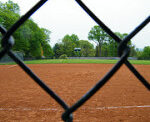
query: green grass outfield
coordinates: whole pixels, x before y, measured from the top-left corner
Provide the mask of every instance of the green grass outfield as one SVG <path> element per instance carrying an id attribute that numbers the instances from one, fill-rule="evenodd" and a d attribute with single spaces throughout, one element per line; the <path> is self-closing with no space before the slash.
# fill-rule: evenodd
<path id="1" fill-rule="evenodd" d="M 118 60 L 108 60 L 92 59 L 44 59 L 42 60 L 36 60 L 28 61 L 24 61 L 25 64 L 91 64 L 89 63 L 98 64 L 113 64 L 117 63 Z M 137 64 L 150 65 L 150 60 L 128 60 L 133 64 Z M 0 65 L 9 65 L 16 64 L 12 62 L 10 63 L 0 63 Z"/>

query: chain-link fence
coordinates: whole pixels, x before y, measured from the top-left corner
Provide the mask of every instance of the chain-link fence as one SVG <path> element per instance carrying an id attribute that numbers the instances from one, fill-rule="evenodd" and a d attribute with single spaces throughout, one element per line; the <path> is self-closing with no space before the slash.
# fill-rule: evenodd
<path id="1" fill-rule="evenodd" d="M 97 18 L 95 14 L 80 0 L 76 0 L 76 1 L 90 17 L 118 43 L 119 43 L 118 52 L 118 54 L 120 58 L 119 60 L 107 74 L 99 81 L 98 81 L 96 85 L 91 89 L 80 99 L 73 105 L 70 107 L 50 88 L 35 74 L 12 52 L 11 48 L 12 48 L 14 44 L 14 40 L 12 36 L 12 35 L 28 18 L 46 2 L 48 0 L 41 0 L 32 8 L 14 24 L 8 31 L 6 30 L 2 27 L 0 27 L 0 32 L 2 33 L 3 37 L 1 41 L 2 43 L 2 49 L 0 52 L 0 60 L 6 54 L 8 54 L 26 73 L 54 99 L 56 100 L 58 104 L 60 104 L 65 111 L 62 115 L 62 119 L 67 122 L 72 122 L 73 120 L 73 115 L 72 113 L 78 109 L 80 107 L 91 97 L 107 83 L 110 78 L 114 75 L 123 64 L 125 64 L 129 69 L 139 80 L 149 91 L 150 89 L 150 85 L 145 79 L 134 67 L 127 59 L 130 53 L 130 49 L 128 45 L 127 44 L 131 38 L 132 38 L 145 26 L 150 22 L 150 16 L 147 18 L 138 26 L 127 36 L 122 40 L 109 29 L 99 18 Z"/>

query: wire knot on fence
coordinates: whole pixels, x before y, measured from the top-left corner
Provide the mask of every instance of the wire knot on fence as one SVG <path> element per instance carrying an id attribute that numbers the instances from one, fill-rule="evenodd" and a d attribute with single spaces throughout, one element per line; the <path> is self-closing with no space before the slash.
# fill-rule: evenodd
<path id="1" fill-rule="evenodd" d="M 144 27 L 150 22 L 150 16 L 147 18 L 125 38 L 123 40 L 121 39 L 108 28 L 92 11 L 80 0 L 75 0 L 79 5 L 95 22 L 119 44 L 118 49 L 118 54 L 120 58 L 120 59 L 113 67 L 102 79 L 98 81 L 96 85 L 92 88 L 72 106 L 70 107 L 50 88 L 35 74 L 33 73 L 31 69 L 24 64 L 20 59 L 15 56 L 15 55 L 11 50 L 14 44 L 14 40 L 12 36 L 12 35 L 28 18 L 46 2 L 48 0 L 41 0 L 23 16 L 7 31 L 2 27 L 0 27 L 0 32 L 1 32 L 3 36 L 1 41 L 2 49 L 0 52 L 0 59 L 6 54 L 7 54 L 24 70 L 35 82 L 49 94 L 52 98 L 56 100 L 56 102 L 62 106 L 63 109 L 64 107 L 64 112 L 62 115 L 62 119 L 67 122 L 71 122 L 73 121 L 73 117 L 72 113 L 78 109 L 80 107 L 89 99 L 99 90 L 105 85 L 108 81 L 118 70 L 124 63 L 129 69 L 139 80 L 149 91 L 150 89 L 150 85 L 145 79 L 134 67 L 127 59 L 129 55 L 130 51 L 130 48 L 128 47 L 128 43 L 130 40 L 132 38 Z"/>

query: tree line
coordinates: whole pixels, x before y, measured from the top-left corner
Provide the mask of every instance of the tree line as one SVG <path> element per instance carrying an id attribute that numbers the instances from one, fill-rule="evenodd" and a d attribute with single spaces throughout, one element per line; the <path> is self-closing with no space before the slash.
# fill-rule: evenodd
<path id="1" fill-rule="evenodd" d="M 70 57 L 78 56 L 91 57 L 97 56 L 95 57 L 117 57 L 118 55 L 118 51 L 117 53 L 118 47 L 118 46 L 117 42 L 110 37 L 104 30 L 99 27 L 100 26 L 94 25 L 96 26 L 92 27 L 88 34 L 88 39 L 96 44 L 96 47 L 94 48 L 93 44 L 92 44 L 87 40 L 79 40 L 78 36 L 74 34 L 70 35 L 72 36 L 68 35 L 64 36 L 64 37 L 60 43 L 56 43 L 53 49 L 54 53 L 54 56 L 57 58 L 64 54 L 65 54 Z M 131 50 L 130 56 L 136 56 L 136 52 L 135 47 L 131 42 L 130 40 L 128 44 Z M 122 34 L 118 32 L 114 33 L 120 38 L 122 39 L 126 37 L 128 34 L 126 33 Z M 76 51 L 73 49 L 78 48 L 82 49 L 80 51 Z"/>
<path id="2" fill-rule="evenodd" d="M 149 60 L 150 60 L 150 46 L 146 46 L 146 48 L 145 46 L 143 50 L 136 49 L 138 59 L 141 59 L 146 60 L 144 59 Z"/>
<path id="3" fill-rule="evenodd" d="M 78 36 L 74 34 L 70 35 L 65 35 L 63 39 L 62 38 L 62 42 L 58 43 L 57 42 L 53 48 L 55 58 L 59 58 L 60 56 L 64 54 L 68 56 L 69 57 L 76 57 L 76 56 L 80 57 L 80 56 L 84 57 L 88 57 L 93 56 L 95 55 L 95 51 L 94 47 L 89 41 L 85 40 L 79 40 Z M 76 51 L 75 52 L 75 48 L 80 48 L 80 50 Z"/>
<path id="4" fill-rule="evenodd" d="M 53 56 L 53 52 L 51 46 L 49 45 L 50 39 L 50 31 L 44 28 L 40 28 L 32 19 L 28 19 L 21 27 L 17 29 L 17 30 L 13 35 L 13 36 L 15 40 L 15 44 L 13 48 L 14 51 L 19 51 L 23 53 L 25 57 L 34 57 L 39 58 L 42 56 L 51 57 Z M 21 16 L 20 15 L 20 9 L 18 5 L 10 0 L 8 2 L 4 3 L 0 2 L 0 25 L 4 27 L 8 30 Z M 0 35 L 0 38 L 2 38 L 2 35 Z"/>
<path id="5" fill-rule="evenodd" d="M 88 57 L 117 57 L 118 55 L 118 51 L 117 53 L 118 46 L 117 42 L 110 37 L 105 31 L 98 26 L 96 25 L 92 27 L 88 34 L 88 40 L 80 40 L 78 36 L 75 34 L 70 35 L 66 34 L 61 40 L 61 42 L 55 44 L 53 48 L 50 45 L 50 37 L 51 31 L 48 31 L 50 30 L 44 28 L 40 28 L 32 19 L 28 19 L 13 35 L 15 39 L 15 44 L 13 48 L 14 51 L 18 51 L 23 53 L 25 57 L 29 57 L 40 58 L 44 57 L 49 58 L 60 58 L 63 54 L 67 57 L 73 57 L 77 56 Z M 21 17 L 19 5 L 9 0 L 9 1 L 4 3 L 0 2 L 0 25 L 8 29 Z M 144 57 L 150 57 L 150 47 L 145 47 L 142 51 L 135 48 L 135 47 L 130 40 L 128 44 L 131 50 L 130 56 L 138 57 L 142 59 Z M 129 34 L 125 33 L 122 34 L 118 32 L 114 33 L 121 39 L 125 38 L 125 37 Z M 0 33 L 0 38 L 1 40 L 2 36 Z M 91 42 L 95 43 L 94 45 L 89 42 Z M 0 48 L 2 48 L 1 45 Z M 79 50 L 74 50 L 77 49 Z"/>

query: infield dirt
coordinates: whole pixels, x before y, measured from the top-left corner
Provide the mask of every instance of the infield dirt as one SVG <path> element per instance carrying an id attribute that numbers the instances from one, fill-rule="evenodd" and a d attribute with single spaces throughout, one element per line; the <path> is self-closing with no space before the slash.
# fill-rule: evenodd
<path id="1" fill-rule="evenodd" d="M 139 81 L 128 69 L 126 66 L 122 66 L 116 74 L 107 82 L 105 86 L 101 89 L 89 100 L 80 108 L 74 112 L 74 122 L 121 122 L 119 121 L 128 122 L 148 122 L 150 119 L 150 93 Z M 46 93 L 18 66 L 16 65 L 1 65 L 0 68 L 0 122 L 48 122 L 61 122 L 61 115 L 64 110 Z M 35 64 L 33 65 L 28 65 L 43 81 L 65 101 L 69 106 L 72 105 L 79 99 L 107 73 L 113 66 L 113 64 L 41 64 Z M 146 80 L 150 81 L 150 65 L 134 65 L 138 70 L 146 79 Z"/>

